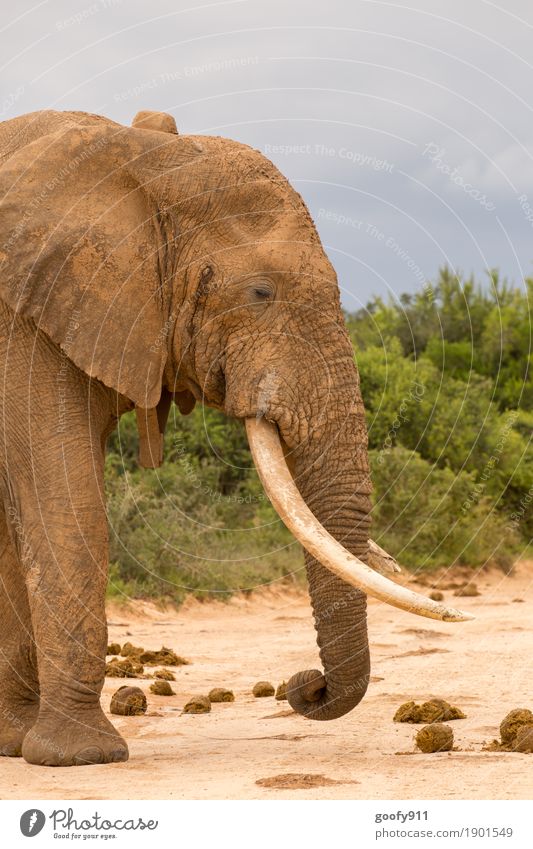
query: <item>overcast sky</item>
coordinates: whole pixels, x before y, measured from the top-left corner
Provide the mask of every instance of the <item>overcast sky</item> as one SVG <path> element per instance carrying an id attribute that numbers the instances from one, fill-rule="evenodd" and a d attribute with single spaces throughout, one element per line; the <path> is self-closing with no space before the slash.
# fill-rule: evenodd
<path id="1" fill-rule="evenodd" d="M 411 4 L 376 0 L 238 0 L 211 3 L 204 0 L 49 0 L 3 4 L 0 120 L 41 108 L 78 109 L 100 113 L 127 124 L 140 108 L 159 109 L 173 113 L 180 131 L 230 136 L 264 151 L 291 180 L 308 204 L 338 275 L 346 308 L 355 309 L 374 295 L 419 290 L 444 263 L 483 279 L 487 268 L 496 267 L 517 285 L 533 271 L 533 4 L 524 0 L 508 0 L 499 4 L 480 0 L 412 0 Z"/>

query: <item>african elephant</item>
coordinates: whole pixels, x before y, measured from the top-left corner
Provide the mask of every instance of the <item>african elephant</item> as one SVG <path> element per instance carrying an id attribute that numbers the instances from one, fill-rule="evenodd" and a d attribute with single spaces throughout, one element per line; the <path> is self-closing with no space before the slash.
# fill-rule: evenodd
<path id="1" fill-rule="evenodd" d="M 245 421 L 255 461 L 268 495 L 285 522 L 303 544 L 323 671 L 300 672 L 289 681 L 289 702 L 295 710 L 317 720 L 339 718 L 362 700 L 370 676 L 365 593 L 421 614 L 450 620 L 465 618 L 394 583 L 370 567 L 395 563 L 369 539 L 371 489 L 364 412 L 352 349 L 343 321 L 337 280 L 303 200 L 270 161 L 254 149 L 224 138 L 178 135 L 172 116 L 142 112 L 130 128 L 85 112 L 42 111 L 0 123 L 0 174 L 2 205 L 0 256 L 1 388 L 1 512 L 0 745 L 2 755 L 21 755 L 33 765 L 77 765 L 127 760 L 129 748 L 100 708 L 107 640 L 104 601 L 108 560 L 108 535 L 103 488 L 105 442 L 123 413 L 136 408 L 143 465 L 156 466 L 161 462 L 162 435 L 172 399 L 185 414 L 199 401 Z"/>

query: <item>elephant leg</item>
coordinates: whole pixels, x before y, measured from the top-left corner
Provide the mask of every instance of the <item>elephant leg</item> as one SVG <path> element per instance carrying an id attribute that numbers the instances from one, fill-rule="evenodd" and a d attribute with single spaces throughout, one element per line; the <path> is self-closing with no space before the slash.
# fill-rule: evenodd
<path id="1" fill-rule="evenodd" d="M 58 470 L 51 493 L 20 494 L 22 525 L 29 528 L 23 559 L 37 655 L 40 689 L 40 706 L 37 721 L 24 738 L 21 754 L 29 763 L 54 766 L 68 766 L 123 761 L 128 759 L 128 746 L 103 713 L 100 704 L 100 695 L 104 681 L 107 638 L 107 627 L 104 601 L 107 579 L 107 525 L 101 490 L 90 480 L 95 471 L 76 443 L 77 467 L 73 458 L 56 458 L 53 468 Z M 38 505 L 41 523 L 35 523 Z"/>
<path id="2" fill-rule="evenodd" d="M 39 709 L 39 689 L 34 641 L 27 594 L 21 564 L 10 536 L 4 511 L 0 510 L 0 734 L 0 756 L 20 756 L 23 740 L 27 732 L 36 722 Z"/>

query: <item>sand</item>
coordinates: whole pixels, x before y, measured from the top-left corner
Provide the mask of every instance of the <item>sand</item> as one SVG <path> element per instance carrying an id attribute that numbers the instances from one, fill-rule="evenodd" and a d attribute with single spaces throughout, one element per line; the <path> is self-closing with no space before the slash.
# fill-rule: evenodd
<path id="1" fill-rule="evenodd" d="M 259 680 L 281 681 L 300 669 L 317 667 L 318 657 L 307 594 L 270 590 L 218 604 L 189 601 L 179 612 L 145 603 L 109 607 L 109 641 L 155 647 L 165 644 L 189 659 L 192 665 L 176 668 L 175 697 L 156 697 L 149 692 L 149 680 L 135 680 L 148 696 L 148 713 L 143 717 L 111 717 L 128 742 L 131 754 L 128 763 L 54 770 L 28 765 L 21 759 L 1 759 L 0 793 L 3 799 L 249 799 L 464 799 L 531 799 L 533 792 L 533 755 L 482 751 L 483 745 L 498 737 L 500 720 L 514 707 L 532 707 L 531 662 L 533 651 L 533 565 L 532 561 L 520 563 L 513 578 L 494 570 L 475 577 L 481 596 L 456 599 L 450 590 L 444 594 L 449 603 L 476 614 L 475 622 L 448 624 L 413 616 L 371 600 L 369 607 L 369 624 L 373 663 L 371 684 L 363 702 L 350 715 L 330 723 L 312 722 L 292 713 L 287 702 L 253 698 L 252 687 Z M 392 722 L 397 707 L 408 700 L 422 702 L 435 697 L 444 698 L 463 709 L 468 718 L 452 723 L 457 751 L 426 755 L 415 750 L 414 737 L 420 726 Z M 190 697 L 218 686 L 231 687 L 235 694 L 234 703 L 215 704 L 208 715 L 186 715 L 181 710 Z M 107 711 L 118 680 L 106 679 L 102 703 Z M 429 593 L 411 581 L 408 586 Z"/>

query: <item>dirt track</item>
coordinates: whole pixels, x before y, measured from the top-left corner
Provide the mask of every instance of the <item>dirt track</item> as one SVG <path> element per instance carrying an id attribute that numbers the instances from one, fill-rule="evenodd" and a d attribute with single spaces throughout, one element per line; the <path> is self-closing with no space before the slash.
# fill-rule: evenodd
<path id="1" fill-rule="evenodd" d="M 298 798 L 531 799 L 533 791 L 533 755 L 481 751 L 484 744 L 497 736 L 500 719 L 513 707 L 533 707 L 531 685 L 533 646 L 533 562 L 522 563 L 512 579 L 495 570 L 477 581 L 482 596 L 457 599 L 447 590 L 446 600 L 476 614 L 476 621 L 454 625 L 425 620 L 371 601 L 369 614 L 374 677 L 364 702 L 351 714 L 333 723 L 315 723 L 288 712 L 288 703 L 250 695 L 254 682 L 266 679 L 276 684 L 297 670 L 318 665 L 315 636 L 306 595 L 265 593 L 250 599 L 236 598 L 227 605 L 190 603 L 178 613 L 145 605 L 109 611 L 110 639 L 158 649 L 163 643 L 189 658 L 193 665 L 176 669 L 175 696 L 166 698 L 149 695 L 149 713 L 143 718 L 112 718 L 130 744 L 130 761 L 124 764 L 66 769 L 32 767 L 19 759 L 1 759 L 1 798 L 21 799 L 72 798 L 84 799 L 141 798 L 184 799 Z M 468 719 L 452 722 L 458 751 L 428 756 L 414 752 L 413 737 L 417 726 L 391 722 L 396 707 L 406 700 L 424 700 L 435 695 L 446 698 L 464 709 Z M 215 704 L 210 715 L 183 715 L 181 709 L 190 696 L 217 686 L 230 686 L 236 693 L 235 703 Z M 107 710 L 111 694 L 123 681 L 106 678 L 103 701 Z M 326 779 L 281 780 L 275 777 L 290 773 L 320 775 Z M 274 779 L 274 788 L 256 785 L 260 779 Z M 148 692 L 149 680 L 136 682 Z"/>

